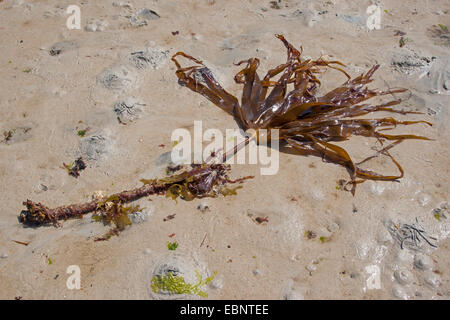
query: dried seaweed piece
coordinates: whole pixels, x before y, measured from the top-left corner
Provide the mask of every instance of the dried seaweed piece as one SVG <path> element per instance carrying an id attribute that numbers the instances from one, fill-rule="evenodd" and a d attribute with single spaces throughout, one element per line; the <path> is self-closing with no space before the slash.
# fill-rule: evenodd
<path id="1" fill-rule="evenodd" d="M 279 139 L 287 142 L 287 150 L 292 153 L 321 157 L 325 161 L 344 166 L 350 174 L 351 191 L 353 195 L 357 184 L 369 180 L 395 181 L 403 176 L 403 170 L 399 163 L 389 154 L 389 149 L 406 139 L 415 139 L 430 140 L 425 137 L 414 135 L 390 135 L 382 133 L 399 125 L 410 125 L 419 123 L 432 124 L 426 121 L 399 121 L 393 118 L 367 119 L 356 118 L 370 113 L 382 111 L 404 115 L 417 112 L 393 109 L 402 101 L 398 99 L 374 106 L 362 103 L 372 97 L 404 92 L 407 89 L 392 89 L 387 91 L 369 90 L 366 85 L 372 82 L 372 76 L 380 65 L 375 65 L 366 73 L 352 79 L 342 68 L 344 64 L 339 61 L 327 61 L 322 58 L 302 60 L 300 51 L 295 48 L 281 35 L 276 35 L 283 43 L 287 49 L 287 62 L 272 69 L 261 79 L 257 73 L 259 61 L 256 57 L 236 63 L 240 65 L 246 62 L 246 67 L 236 74 L 234 82 L 243 84 L 241 104 L 217 82 L 212 73 L 201 61 L 183 52 L 178 52 L 171 57 L 177 68 L 176 73 L 180 84 L 202 95 L 233 117 L 243 130 L 253 129 L 254 133 L 240 147 L 253 139 L 258 139 L 260 129 L 279 129 Z M 353 135 L 376 138 L 381 144 L 386 140 L 392 140 L 392 144 L 377 152 L 376 156 L 383 154 L 389 157 L 400 171 L 399 175 L 384 175 L 363 169 L 357 166 L 373 158 L 373 156 L 355 164 L 346 150 L 332 143 L 347 140 Z M 321 83 L 316 75 L 326 68 L 338 70 L 347 76 L 348 80 L 340 86 L 322 96 L 316 94 Z M 176 58 L 181 56 L 193 62 L 194 66 L 182 67 Z M 238 148 L 225 152 L 222 156 L 223 163 L 231 154 L 236 153 Z M 277 75 L 281 75 L 276 82 L 271 79 Z M 268 142 L 272 138 L 269 133 Z"/>
<path id="2" fill-rule="evenodd" d="M 194 164 L 192 168 L 175 175 L 161 179 L 141 180 L 145 185 L 135 189 L 114 194 L 106 198 L 96 199 L 89 202 L 59 207 L 52 209 L 40 203 L 36 203 L 30 200 L 23 203 L 27 208 L 20 213 L 19 218 L 19 222 L 29 225 L 40 225 L 49 223 L 53 223 L 57 225 L 59 220 L 78 217 L 90 212 L 105 210 L 108 202 L 117 207 L 114 210 L 129 212 L 126 207 L 118 207 L 121 205 L 150 195 L 157 194 L 161 195 L 168 194 L 169 189 L 176 185 L 183 186 L 184 190 L 190 194 L 193 198 L 185 199 L 190 201 L 194 198 L 213 197 L 217 196 L 228 183 L 240 182 L 251 177 L 245 177 L 234 181 L 228 178 L 228 173 L 231 166 L 223 164 L 204 164 L 200 165 Z M 113 221 L 117 217 L 122 217 L 122 213 L 118 215 L 108 211 L 101 217 L 112 221 L 121 226 L 127 225 L 127 221 Z M 184 197 L 185 195 L 181 193 L 176 196 Z"/>
<path id="3" fill-rule="evenodd" d="M 6 143 L 12 138 L 15 131 L 15 129 L 10 130 L 6 131 L 6 129 L 3 133 L 4 137 L 4 142 Z"/>
<path id="4" fill-rule="evenodd" d="M 406 38 L 402 36 L 399 41 L 399 47 L 401 47 L 405 46 L 408 42 L 412 42 L 412 40 L 411 39 L 406 37 Z"/>
<path id="5" fill-rule="evenodd" d="M 171 220 L 175 218 L 176 214 L 172 214 L 170 215 L 169 215 L 162 220 L 165 222 Z"/>
<path id="6" fill-rule="evenodd" d="M 306 231 L 305 232 L 305 237 L 310 240 L 311 239 L 313 239 L 317 237 L 317 235 L 314 231 L 308 230 Z"/>
<path id="7" fill-rule="evenodd" d="M 14 242 L 18 244 L 25 245 L 23 246 L 28 246 L 29 244 L 29 242 L 24 242 L 15 240 L 11 240 Z"/>
<path id="8" fill-rule="evenodd" d="M 55 56 L 59 55 L 62 51 L 61 49 L 57 48 L 51 48 L 49 52 L 49 53 L 51 56 Z"/>
<path id="9" fill-rule="evenodd" d="M 258 224 L 260 224 L 265 222 L 269 222 L 268 217 L 256 217 L 255 220 Z"/>
<path id="10" fill-rule="evenodd" d="M 68 174 L 76 178 L 80 177 L 79 176 L 79 172 L 85 169 L 86 167 L 86 165 L 81 156 L 79 158 L 67 165 L 68 164 L 63 163 L 64 168 L 68 171 Z"/>
<path id="11" fill-rule="evenodd" d="M 280 1 L 270 1 L 270 7 L 273 9 L 281 9 L 280 5 L 279 4 Z"/>
<path id="12" fill-rule="evenodd" d="M 23 141 L 27 139 L 29 135 L 29 131 L 32 129 L 29 127 L 23 126 L 25 127 L 20 126 L 22 127 L 16 127 L 9 130 L 5 130 L 3 133 L 4 138 L 3 142 L 7 144 L 14 142 L 18 142 Z"/>

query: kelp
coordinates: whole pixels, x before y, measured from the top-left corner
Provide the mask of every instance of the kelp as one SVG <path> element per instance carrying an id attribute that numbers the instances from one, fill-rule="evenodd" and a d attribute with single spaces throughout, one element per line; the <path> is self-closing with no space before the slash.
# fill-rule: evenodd
<path id="1" fill-rule="evenodd" d="M 194 164 L 178 173 L 161 179 L 142 179 L 143 186 L 131 190 L 125 191 L 90 201 L 89 202 L 58 207 L 52 209 L 42 204 L 28 200 L 23 203 L 27 209 L 22 211 L 19 216 L 19 221 L 28 225 L 39 225 L 51 223 L 59 225 L 58 221 L 78 217 L 91 212 L 95 212 L 94 219 L 103 221 L 108 224 L 112 223 L 116 226 L 107 237 L 109 238 L 112 234 L 116 234 L 122 230 L 131 223 L 127 215 L 142 210 L 137 206 L 125 207 L 123 204 L 151 195 L 165 195 L 175 200 L 179 197 L 185 200 L 192 200 L 196 198 L 211 197 L 216 197 L 220 194 L 227 195 L 235 194 L 237 188 L 231 189 L 227 187 L 227 184 L 240 182 L 253 177 L 249 176 L 233 180 L 231 180 L 228 175 L 231 166 L 224 164 Z"/>
<path id="2" fill-rule="evenodd" d="M 243 84 L 241 103 L 218 83 L 210 70 L 199 60 L 183 52 L 178 52 L 171 57 L 177 68 L 176 73 L 180 84 L 200 94 L 233 117 L 241 129 L 246 131 L 252 129 L 254 133 L 246 142 L 259 137 L 259 129 L 279 129 L 279 140 L 286 142 L 288 152 L 309 156 L 317 156 L 328 162 L 343 166 L 348 170 L 350 177 L 348 184 L 353 195 L 357 184 L 369 180 L 397 181 L 405 175 L 399 163 L 390 155 L 389 150 L 394 146 L 407 139 L 429 140 L 428 138 L 412 134 L 392 135 L 383 133 L 400 125 L 409 125 L 421 123 L 433 125 L 426 121 L 400 121 L 391 117 L 368 119 L 358 117 L 381 111 L 400 114 L 419 114 L 419 112 L 400 110 L 393 108 L 401 103 L 400 98 L 376 105 L 370 105 L 364 102 L 376 96 L 392 95 L 408 91 L 402 88 L 383 91 L 369 89 L 366 85 L 372 82 L 372 77 L 379 65 L 374 66 L 364 74 L 353 78 L 342 68 L 346 66 L 341 61 L 327 61 L 321 57 L 316 60 L 301 58 L 302 50 L 298 50 L 281 35 L 276 35 L 287 49 L 287 62 L 269 70 L 262 79 L 258 76 L 259 59 L 253 58 L 239 62 L 235 65 L 247 65 L 234 76 L 235 83 Z M 398 175 L 387 175 L 363 169 L 359 166 L 375 156 L 370 157 L 358 163 L 354 162 L 346 150 L 334 143 L 347 140 L 354 136 L 374 138 L 382 145 L 387 139 L 393 143 L 378 151 L 376 155 L 387 155 L 400 171 Z M 348 78 L 342 85 L 323 95 L 317 94 L 321 83 L 317 75 L 327 68 L 336 69 Z M 188 67 L 181 67 L 177 57 L 183 57 L 196 64 Z M 223 154 L 223 163 L 229 155 L 228 152 Z M 278 81 L 272 79 L 280 74 Z M 270 132 L 266 139 L 271 140 Z"/>

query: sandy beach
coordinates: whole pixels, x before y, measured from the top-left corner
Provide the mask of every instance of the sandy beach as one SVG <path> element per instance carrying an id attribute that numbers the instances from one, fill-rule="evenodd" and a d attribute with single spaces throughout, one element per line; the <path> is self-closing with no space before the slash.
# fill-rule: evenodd
<path id="1" fill-rule="evenodd" d="M 450 299 L 450 196 L 450 132 L 449 128 L 450 68 L 450 3 L 444 0 L 366 1 L 322 0 L 318 1 L 152 0 L 98 1 L 0 0 L 0 188 L 0 299 L 406 299 Z M 202 121 L 203 131 L 214 128 L 224 131 L 238 127 L 233 118 L 206 99 L 179 84 L 171 56 L 180 50 L 203 61 L 226 90 L 240 99 L 243 85 L 235 83 L 234 76 L 242 67 L 233 64 L 256 56 L 260 61 L 260 78 L 271 68 L 286 62 L 286 48 L 274 35 L 281 34 L 303 52 L 301 57 L 342 61 L 353 78 L 367 71 L 374 65 L 380 65 L 368 87 L 385 90 L 401 87 L 409 90 L 394 97 L 403 99 L 398 108 L 422 113 L 404 115 L 379 112 L 365 118 L 393 117 L 400 120 L 426 120 L 434 125 L 421 123 L 396 128 L 391 132 L 424 136 L 432 140 L 405 140 L 390 151 L 406 172 L 398 182 L 367 181 L 359 185 L 354 196 L 339 184 L 340 179 L 350 179 L 346 168 L 314 158 L 279 152 L 279 171 L 273 175 L 260 175 L 260 165 L 242 164 L 231 165 L 231 178 L 255 176 L 242 184 L 236 195 L 182 201 L 154 195 L 133 202 L 143 208 L 124 231 L 106 241 L 93 241 L 112 228 L 87 216 L 61 222 L 61 226 L 28 227 L 17 221 L 27 199 L 53 207 L 88 201 L 97 193 L 111 194 L 141 186 L 140 179 L 165 178 L 173 145 L 172 132 L 179 127 L 194 132 L 194 121 Z M 188 284 L 211 277 L 198 294 L 173 294 L 152 290 L 152 277 L 171 268 L 177 269 Z M 374 138 L 354 137 L 341 143 L 356 162 L 370 156 L 379 146 Z M 320 74 L 322 94 L 344 83 L 347 77 L 333 69 Z M 370 168 L 387 174 L 397 174 L 396 168 L 386 156 L 371 161 Z M 87 167 L 76 177 L 69 175 L 64 165 L 83 157 Z M 68 6 L 80 8 L 80 29 L 68 29 Z M 379 27 L 370 29 L 368 7 L 377 6 Z M 71 267 L 78 267 L 80 287 L 70 287 Z M 418 242 L 401 247 L 405 232 L 415 232 Z M 376 97 L 368 102 L 375 104 L 390 98 Z"/>

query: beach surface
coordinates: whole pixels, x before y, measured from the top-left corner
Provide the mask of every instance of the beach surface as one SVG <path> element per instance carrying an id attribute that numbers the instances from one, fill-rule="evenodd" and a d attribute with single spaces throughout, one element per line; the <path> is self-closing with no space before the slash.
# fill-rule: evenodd
<path id="1" fill-rule="evenodd" d="M 4 0 L 0 2 L 0 180 L 0 299 L 11 299 L 307 299 L 450 299 L 449 205 L 450 169 L 449 109 L 450 87 L 450 3 L 445 0 L 378 1 L 379 27 L 369 31 L 367 20 L 375 22 L 370 1 L 250 1 L 220 0 L 182 1 L 164 0 L 96 1 Z M 394 95 L 404 100 L 399 108 L 423 113 L 405 115 L 380 112 L 366 117 L 394 117 L 400 120 L 425 120 L 433 123 L 397 127 L 393 132 L 426 136 L 433 140 L 406 140 L 390 151 L 406 173 L 397 183 L 368 181 L 359 185 L 354 196 L 342 188 L 338 181 L 349 178 L 346 168 L 314 158 L 280 152 L 278 173 L 271 175 L 260 175 L 260 165 L 232 165 L 231 178 L 253 175 L 233 196 L 176 201 L 157 195 L 134 202 L 144 208 L 135 223 L 107 241 L 94 241 L 112 227 L 93 220 L 91 214 L 61 222 L 61 226 L 26 227 L 17 220 L 27 198 L 52 207 L 88 201 L 97 193 L 111 194 L 141 186 L 140 179 L 164 178 L 174 143 L 170 138 L 174 130 L 181 127 L 193 132 L 194 121 L 202 121 L 203 131 L 212 128 L 222 130 L 238 128 L 234 120 L 207 99 L 178 84 L 171 56 L 180 50 L 205 62 L 225 89 L 240 99 L 243 87 L 232 79 L 241 68 L 233 64 L 254 56 L 260 59 L 260 76 L 286 61 L 286 49 L 274 35 L 282 34 L 307 57 L 342 61 L 353 78 L 380 64 L 370 88 L 408 88 L 408 92 Z M 204 279 L 214 275 L 214 279 L 201 290 L 208 296 L 155 293 L 151 286 L 152 277 L 169 268 L 178 268 L 187 281 L 196 282 L 196 272 Z M 338 144 L 344 147 L 357 163 L 381 147 L 375 139 L 355 137 Z M 323 93 L 342 84 L 347 78 L 333 69 L 320 74 Z M 388 157 L 378 157 L 368 167 L 386 174 L 398 174 Z M 63 167 L 82 156 L 87 166 L 76 179 Z M 80 8 L 80 29 L 67 28 L 71 4 Z M 417 244 L 400 244 L 409 232 L 416 232 Z M 74 269 L 79 270 L 80 288 L 73 281 Z M 168 243 L 178 243 L 176 250 L 169 250 Z M 393 97 L 368 100 L 373 104 Z"/>

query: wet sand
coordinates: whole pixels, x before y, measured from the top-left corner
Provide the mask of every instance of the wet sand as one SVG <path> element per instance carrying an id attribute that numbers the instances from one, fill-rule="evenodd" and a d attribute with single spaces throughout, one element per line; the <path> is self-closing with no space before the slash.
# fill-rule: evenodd
<path id="1" fill-rule="evenodd" d="M 205 277 L 217 271 L 216 279 L 204 289 L 210 299 L 449 299 L 449 183 L 450 153 L 448 121 L 450 66 L 448 34 L 450 7 L 448 1 L 379 1 L 382 29 L 369 31 L 366 26 L 368 1 L 280 1 L 278 9 L 267 1 L 97 1 L 93 2 L 4 0 L 0 2 L 0 128 L 6 139 L 0 143 L 0 203 L 0 299 L 165 299 L 177 296 L 151 294 L 151 276 L 160 261 L 179 261 L 191 276 L 195 268 Z M 398 183 L 368 181 L 358 187 L 355 197 L 339 188 L 338 181 L 349 177 L 345 169 L 317 158 L 281 153 L 278 174 L 262 177 L 256 165 L 233 165 L 232 177 L 255 175 L 233 196 L 184 201 L 155 196 L 137 201 L 145 209 L 146 221 L 134 224 L 108 241 L 94 242 L 110 228 L 92 220 L 91 215 L 63 222 L 62 227 L 25 228 L 17 219 L 26 198 L 53 206 L 84 202 L 100 189 L 107 195 L 141 185 L 138 179 L 164 177 L 172 146 L 171 135 L 175 128 L 193 129 L 194 120 L 203 120 L 203 130 L 237 128 L 232 118 L 203 97 L 178 84 L 171 55 L 181 50 L 204 61 L 227 90 L 240 98 L 242 88 L 232 80 L 239 68 L 232 64 L 252 56 L 261 59 L 260 74 L 285 61 L 286 51 L 274 34 L 282 34 L 297 47 L 303 46 L 303 56 L 337 59 L 346 64 L 348 72 L 354 77 L 380 63 L 370 88 L 408 88 L 401 106 L 424 114 L 394 117 L 433 122 L 432 128 L 422 124 L 398 128 L 394 131 L 429 136 L 433 141 L 405 141 L 391 151 L 406 172 Z M 416 222 L 416 217 L 428 235 L 436 238 L 436 249 L 422 241 L 420 248 L 402 248 L 391 229 Z M 341 144 L 357 162 L 365 158 L 377 144 L 373 139 L 353 138 Z M 81 8 L 81 30 L 68 30 L 66 7 L 76 3 Z M 76 180 L 62 166 L 82 155 L 89 165 Z M 81 272 L 81 290 L 69 290 L 66 285 L 69 265 L 79 265 Z M 341 84 L 346 78 L 334 70 L 324 72 L 322 93 Z M 373 169 L 395 173 L 395 168 L 388 159 L 380 158 L 372 163 Z M 139 106 L 118 121 L 117 109 Z M 141 65 L 131 53 L 142 52 L 148 60 Z M 168 251 L 168 241 L 180 244 L 174 252 Z M 268 222 L 256 223 L 254 217 L 267 217 Z M 198 210 L 198 205 L 208 206 L 208 210 Z"/>

